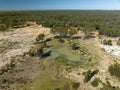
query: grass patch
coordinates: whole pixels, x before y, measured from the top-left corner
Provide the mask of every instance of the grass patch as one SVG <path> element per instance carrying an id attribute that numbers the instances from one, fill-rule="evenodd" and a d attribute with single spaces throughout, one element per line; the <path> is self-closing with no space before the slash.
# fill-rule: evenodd
<path id="1" fill-rule="evenodd" d="M 55 60 L 57 63 L 66 65 L 77 66 L 84 67 L 88 68 L 86 67 L 91 67 L 92 65 L 92 67 L 96 65 L 97 58 L 96 57 L 95 59 L 96 55 L 90 53 L 94 53 L 92 52 L 91 51 L 91 46 L 88 46 L 90 47 L 83 45 L 85 44 L 77 43 L 77 46 L 80 48 L 76 50 L 72 50 L 71 45 L 69 43 L 65 43 L 61 44 L 57 42 L 59 41 L 53 40 L 50 42 L 49 41 L 49 45 L 51 45 L 53 46 L 48 49 L 53 52 L 51 54 L 51 55 L 49 59 L 51 60 Z"/>
<path id="2" fill-rule="evenodd" d="M 73 60 L 74 61 L 69 60 L 63 56 L 59 56 L 55 58 L 55 62 L 58 64 L 70 66 L 75 67 L 82 66 L 84 62 L 82 62 L 82 60 L 77 61 Z"/>
<path id="3" fill-rule="evenodd" d="M 115 77 L 119 78 L 120 81 L 120 64 L 117 64 L 116 62 L 116 64 L 109 66 L 109 71 L 112 76 L 117 76 Z"/>
<path id="4" fill-rule="evenodd" d="M 27 90 L 71 90 L 70 87 L 69 81 L 64 79 L 61 78 L 63 77 L 59 77 L 59 79 L 56 78 L 56 72 L 55 71 L 57 70 L 57 67 L 49 65 L 51 66 L 49 66 L 46 64 L 47 65 L 45 70 L 41 70 L 40 73 L 40 75 L 36 78 L 32 81 L 34 82 L 28 83 L 27 82 L 26 89 Z M 54 67 L 54 69 L 52 68 Z M 54 70 L 55 68 L 56 70 Z"/>
<path id="5" fill-rule="evenodd" d="M 55 57 L 55 61 L 56 61 L 61 64 L 67 65 L 69 61 L 69 60 L 63 57 L 59 56 L 56 58 Z"/>

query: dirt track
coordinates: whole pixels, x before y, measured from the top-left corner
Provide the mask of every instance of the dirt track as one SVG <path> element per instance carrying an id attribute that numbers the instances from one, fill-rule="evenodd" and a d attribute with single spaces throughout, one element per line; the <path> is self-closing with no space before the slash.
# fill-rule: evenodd
<path id="1" fill-rule="evenodd" d="M 38 34 L 42 33 L 46 35 L 48 37 L 50 37 L 51 33 L 50 35 L 50 28 L 46 28 L 36 25 L 34 26 L 25 27 L 23 28 L 13 29 L 7 32 L 0 32 L 0 67 L 1 67 L 10 62 L 11 57 L 15 57 L 17 55 L 21 55 L 25 52 L 29 51 L 30 47 L 33 46 L 33 42 L 34 43 L 36 38 Z"/>

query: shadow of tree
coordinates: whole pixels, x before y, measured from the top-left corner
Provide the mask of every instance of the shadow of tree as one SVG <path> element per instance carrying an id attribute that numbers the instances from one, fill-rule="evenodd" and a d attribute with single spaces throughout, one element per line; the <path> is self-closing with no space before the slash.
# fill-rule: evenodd
<path id="1" fill-rule="evenodd" d="M 44 58 L 48 58 L 47 57 L 51 56 L 51 52 L 53 51 L 49 51 L 45 53 L 40 57 Z"/>

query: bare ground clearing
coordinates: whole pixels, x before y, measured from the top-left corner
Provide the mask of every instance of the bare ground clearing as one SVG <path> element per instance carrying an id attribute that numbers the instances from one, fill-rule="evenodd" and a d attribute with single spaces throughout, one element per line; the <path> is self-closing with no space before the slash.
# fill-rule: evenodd
<path id="1" fill-rule="evenodd" d="M 7 32 L 0 32 L 0 67 L 1 67 L 9 63 L 10 62 L 10 58 L 13 57 L 17 56 L 15 55 L 20 55 L 25 54 L 23 53 L 29 51 L 29 50 L 31 46 L 33 46 L 34 41 L 35 43 L 36 38 L 38 35 L 38 34 L 42 33 L 46 35 L 48 37 L 52 36 L 51 35 L 50 32 L 50 28 L 46 28 L 42 27 L 35 25 L 37 26 L 31 26 L 22 28 L 14 29 L 13 29 Z"/>

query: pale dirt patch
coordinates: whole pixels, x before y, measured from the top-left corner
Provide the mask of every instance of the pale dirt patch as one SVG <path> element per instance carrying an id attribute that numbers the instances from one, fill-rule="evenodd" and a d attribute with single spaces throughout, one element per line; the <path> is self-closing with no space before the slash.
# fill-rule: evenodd
<path id="1" fill-rule="evenodd" d="M 29 50 L 33 45 L 33 44 L 35 41 L 37 36 L 42 33 L 46 35 L 46 37 L 51 37 L 52 35 L 50 33 L 50 28 L 41 27 L 37 25 L 33 26 L 25 27 L 23 28 L 13 29 L 7 32 L 0 32 L 0 50 L 4 50 L 0 53 L 0 67 L 1 67 L 9 63 L 10 62 L 10 58 L 13 57 L 17 56 L 15 55 L 20 55 L 25 54 L 23 53 L 29 51 Z M 13 46 L 10 45 L 10 43 L 16 43 L 16 42 L 19 43 L 19 47 L 10 48 L 8 47 L 12 47 L 16 45 L 13 44 Z"/>
<path id="2" fill-rule="evenodd" d="M 101 39 L 98 40 L 101 40 L 101 41 L 99 41 L 99 46 L 102 50 L 103 48 L 107 54 L 120 58 L 120 46 L 117 45 L 117 41 L 118 41 L 120 37 L 113 37 L 101 36 Z M 103 41 L 104 40 L 112 40 L 112 46 L 106 45 L 101 44 L 100 42 Z"/>
<path id="3" fill-rule="evenodd" d="M 105 50 L 108 54 L 110 54 L 114 56 L 120 57 L 120 46 L 115 46 L 103 45 L 101 43 L 100 47 Z"/>

